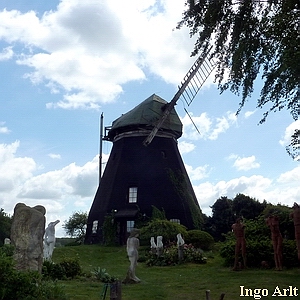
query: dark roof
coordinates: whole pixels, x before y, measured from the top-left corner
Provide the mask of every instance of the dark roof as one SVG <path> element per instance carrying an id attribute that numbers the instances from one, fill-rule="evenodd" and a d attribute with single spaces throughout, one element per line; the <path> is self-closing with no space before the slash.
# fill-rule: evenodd
<path id="1" fill-rule="evenodd" d="M 119 133 L 136 130 L 146 129 L 150 130 L 154 127 L 157 122 L 161 117 L 163 113 L 163 109 L 168 102 L 158 96 L 154 94 L 148 98 L 134 108 L 117 119 L 113 121 L 112 126 L 108 134 L 108 139 L 113 140 L 114 137 Z M 170 114 L 162 125 L 160 129 L 162 131 L 167 131 L 173 133 L 175 138 L 179 138 L 182 134 L 182 124 L 174 108 Z"/>

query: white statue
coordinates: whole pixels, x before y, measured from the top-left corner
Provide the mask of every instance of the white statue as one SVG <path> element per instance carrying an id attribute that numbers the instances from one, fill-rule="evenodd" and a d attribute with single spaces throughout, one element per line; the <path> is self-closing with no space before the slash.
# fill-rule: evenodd
<path id="1" fill-rule="evenodd" d="M 154 255 L 156 253 L 156 249 L 157 247 L 155 243 L 154 237 L 151 237 L 150 241 L 151 247 L 151 251 Z"/>
<path id="2" fill-rule="evenodd" d="M 139 283 L 140 279 L 135 275 L 135 271 L 137 264 L 138 256 L 139 240 L 138 238 L 139 234 L 139 230 L 134 228 L 133 228 L 127 240 L 127 254 L 130 262 L 130 266 L 128 270 L 126 278 L 123 281 L 123 283 Z"/>
<path id="3" fill-rule="evenodd" d="M 51 260 L 55 244 L 55 226 L 61 221 L 57 220 L 49 223 L 48 226 L 45 231 L 44 242 L 44 260 Z"/>
<path id="4" fill-rule="evenodd" d="M 161 236 L 157 236 L 157 255 L 158 257 L 162 255 L 163 253 L 163 244 L 162 240 L 164 238 Z"/>
<path id="5" fill-rule="evenodd" d="M 163 248 L 163 242 L 162 241 L 163 237 L 161 236 L 157 236 L 157 247 L 159 248 Z"/>
<path id="6" fill-rule="evenodd" d="M 151 248 L 156 248 L 157 247 L 155 243 L 154 237 L 151 237 L 150 241 L 151 245 Z"/>
<path id="7" fill-rule="evenodd" d="M 11 240 L 9 238 L 5 238 L 4 241 L 4 245 L 10 245 L 11 244 Z"/>
<path id="8" fill-rule="evenodd" d="M 177 235 L 178 254 L 178 257 L 179 261 L 182 261 L 184 257 L 184 251 L 183 253 L 184 247 L 184 243 L 185 243 L 180 233 L 178 234 Z"/>
<path id="9" fill-rule="evenodd" d="M 184 241 L 180 233 L 178 234 L 177 235 L 177 245 L 179 246 L 183 246 L 185 242 Z"/>

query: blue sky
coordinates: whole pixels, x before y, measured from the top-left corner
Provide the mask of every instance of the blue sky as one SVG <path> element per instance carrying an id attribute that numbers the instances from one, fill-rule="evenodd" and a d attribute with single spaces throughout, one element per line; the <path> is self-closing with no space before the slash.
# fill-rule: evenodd
<path id="1" fill-rule="evenodd" d="M 108 126 L 117 118 L 154 93 L 168 101 L 172 99 L 177 86 L 196 58 L 190 58 L 193 42 L 186 29 L 174 30 L 184 8 L 184 1 L 131 0 L 127 1 L 90 0 L 84 1 L 75 0 L 45 1 L 3 0 L 0 4 L 0 74 L 1 78 L 0 131 L 0 206 L 11 215 L 14 207 L 19 201 L 31 206 L 39 204 L 44 205 L 47 211 L 47 223 L 59 219 L 63 221 L 56 226 L 58 236 L 65 235 L 61 225 L 74 211 L 89 211 L 98 184 L 99 118 L 103 111 L 104 125 Z M 239 98 L 228 91 L 221 95 L 210 77 L 189 107 L 181 101 L 175 106 L 184 126 L 184 134 L 179 140 L 179 147 L 202 211 L 208 215 L 212 212 L 209 207 L 221 196 L 232 198 L 238 193 L 243 193 L 262 201 L 292 205 L 295 201 L 300 202 L 300 165 L 286 154 L 285 147 L 294 128 L 300 128 L 299 122 L 294 122 L 289 113 L 284 111 L 270 115 L 265 124 L 257 125 L 265 110 L 256 109 L 256 100 L 259 94 L 260 82 L 257 82 L 253 95 L 239 115 L 234 115 L 238 108 Z M 103 146 L 103 157 L 104 167 L 112 145 L 106 141 Z M 198 134 L 185 112 L 184 107 L 188 110 L 201 133 Z"/>

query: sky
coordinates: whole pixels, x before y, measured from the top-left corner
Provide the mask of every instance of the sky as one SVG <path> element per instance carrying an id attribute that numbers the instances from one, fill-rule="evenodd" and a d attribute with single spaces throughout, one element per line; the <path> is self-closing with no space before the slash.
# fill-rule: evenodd
<path id="1" fill-rule="evenodd" d="M 190 36 L 187 28 L 175 29 L 185 8 L 184 1 L 175 0 L 114 0 L 51 0 L 1 0 L 0 5 L 0 87 L 1 91 L 0 112 L 0 208 L 11 215 L 16 204 L 20 202 L 30 206 L 43 205 L 46 209 L 46 223 L 62 220 L 56 227 L 56 236 L 65 236 L 62 225 L 75 211 L 88 212 L 97 189 L 99 176 L 99 119 L 102 112 L 105 126 L 109 126 L 116 119 L 153 94 L 170 101 L 177 90 L 177 86 L 196 59 L 190 56 L 194 41 Z M 261 201 L 292 206 L 294 202 L 300 203 L 300 165 L 286 153 L 285 146 L 289 144 L 293 129 L 300 128 L 300 121 L 294 122 L 288 111 L 271 113 L 264 124 L 257 125 L 268 108 L 256 109 L 262 80 L 256 82 L 254 92 L 239 115 L 235 115 L 239 107 L 240 98 L 227 91 L 220 95 L 212 73 L 189 107 L 180 99 L 175 108 L 183 124 L 183 135 L 178 141 L 180 151 L 202 211 L 207 215 L 211 214 L 211 206 L 221 195 L 233 199 L 239 192 Z M 102 167 L 103 171 L 112 146 L 111 142 L 103 142 Z M 201 134 L 199 134 L 185 110 L 189 113 Z"/>

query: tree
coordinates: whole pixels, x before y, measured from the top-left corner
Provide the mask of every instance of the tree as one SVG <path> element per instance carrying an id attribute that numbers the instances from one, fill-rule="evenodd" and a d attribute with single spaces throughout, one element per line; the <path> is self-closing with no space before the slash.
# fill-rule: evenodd
<path id="1" fill-rule="evenodd" d="M 231 227 L 235 220 L 232 208 L 232 200 L 227 198 L 228 197 L 222 197 L 218 199 L 217 199 L 213 205 L 211 206 L 212 210 L 212 216 L 210 220 L 211 228 L 212 229 L 208 230 L 213 237 L 218 241 L 220 240 L 224 240 L 224 238 L 223 234 L 225 234 L 229 231 L 231 231 Z"/>
<path id="2" fill-rule="evenodd" d="M 253 219 L 259 216 L 263 211 L 267 205 L 266 200 L 262 203 L 248 196 L 238 193 L 233 200 L 232 205 L 232 209 L 234 213 L 234 215 L 238 217 L 242 217 L 246 219 Z"/>
<path id="3" fill-rule="evenodd" d="M 291 142 L 286 148 L 287 153 L 295 160 L 300 161 L 300 129 L 295 129 L 294 133 L 291 137 Z"/>
<path id="4" fill-rule="evenodd" d="M 68 220 L 64 222 L 63 227 L 65 230 L 67 235 L 74 237 L 79 241 L 83 241 L 85 236 L 86 226 L 88 217 L 87 212 L 82 212 L 78 211 L 80 212 L 75 212 L 70 216 Z"/>
<path id="5" fill-rule="evenodd" d="M 190 29 L 190 36 L 197 36 L 192 55 L 205 52 L 213 45 L 211 56 L 216 60 L 216 81 L 221 92 L 228 89 L 241 97 L 238 113 L 242 109 L 247 99 L 251 96 L 255 80 L 261 75 L 263 82 L 260 97 L 257 101 L 257 108 L 270 107 L 263 115 L 260 123 L 264 122 L 271 111 L 289 110 L 294 120 L 298 120 L 300 113 L 300 37 L 299 33 L 300 27 L 300 7 L 299 0 L 235 0 L 187 0 L 186 4 L 187 8 L 182 19 L 178 24 L 177 29 L 185 25 Z"/>
<path id="6" fill-rule="evenodd" d="M 10 217 L 6 214 L 2 208 L 0 210 L 0 246 L 3 245 L 4 239 L 10 237 L 10 232 L 12 220 L 11 217 Z"/>

